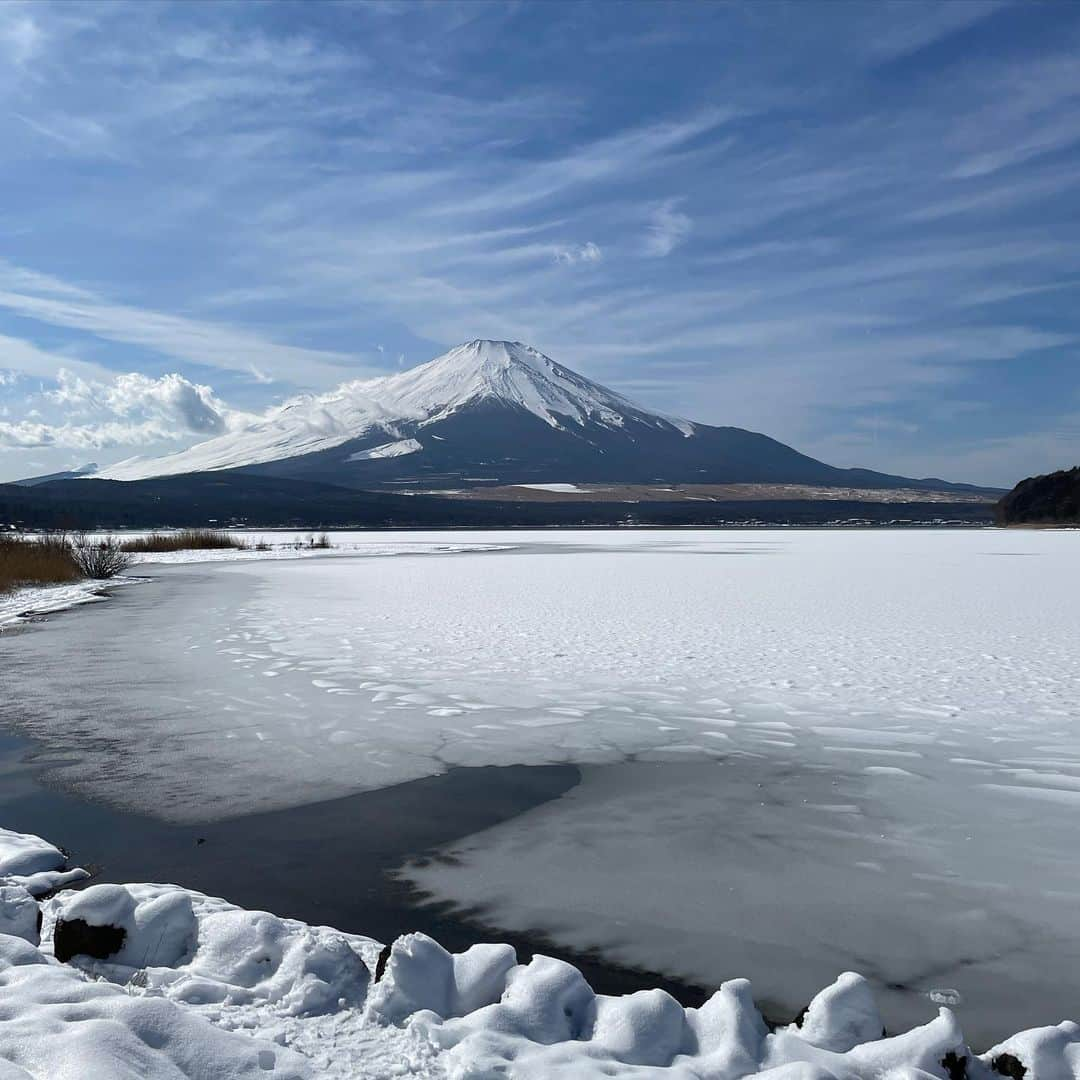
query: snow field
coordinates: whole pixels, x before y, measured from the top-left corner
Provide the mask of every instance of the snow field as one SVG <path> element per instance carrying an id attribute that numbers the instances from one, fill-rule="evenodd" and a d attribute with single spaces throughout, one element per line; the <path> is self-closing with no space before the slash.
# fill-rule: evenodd
<path id="1" fill-rule="evenodd" d="M 450 542 L 515 550 L 461 551 L 443 557 L 341 558 L 217 565 L 170 593 L 166 571 L 153 609 L 125 599 L 122 619 L 101 604 L 89 617 L 106 658 L 84 667 L 75 649 L 62 671 L 33 661 L 33 632 L 19 638 L 35 679 L 20 707 L 37 738 L 59 737 L 83 761 L 64 768 L 64 779 L 95 795 L 180 820 L 199 820 L 391 785 L 456 765 L 569 762 L 585 765 L 583 785 L 555 802 L 451 847 L 460 864 L 409 867 L 409 878 L 439 899 L 481 906 L 491 925 L 543 931 L 565 948 L 600 948 L 608 958 L 712 985 L 748 973 L 771 1016 L 790 1013 L 845 967 L 866 972 L 893 1030 L 918 1024 L 939 1003 L 949 1004 L 982 1045 L 1017 1027 L 1038 1023 L 1080 994 L 1080 939 L 1073 914 L 1080 887 L 1074 840 L 1080 821 L 1080 582 L 1075 569 L 1075 534 L 1040 532 L 691 532 L 406 534 L 375 539 L 389 550 L 436 549 Z M 76 694 L 78 746 L 56 709 Z M 90 692 L 105 705 L 86 718 L 80 700 Z M 152 688 L 142 686 L 148 665 L 164 674 Z"/>

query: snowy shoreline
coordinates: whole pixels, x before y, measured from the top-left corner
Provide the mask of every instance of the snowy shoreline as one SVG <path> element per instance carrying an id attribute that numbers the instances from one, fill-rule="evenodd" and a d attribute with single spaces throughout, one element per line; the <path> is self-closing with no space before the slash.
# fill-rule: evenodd
<path id="1" fill-rule="evenodd" d="M 0 830 L 0 1075 L 5 1080 L 41 1080 L 66 1074 L 154 1080 L 272 1077 L 282 1080 L 380 1080 L 391 1077 L 544 1080 L 614 1077 L 661 1080 L 732 1080 L 753 1075 L 779 1080 L 913 1080 L 1026 1076 L 1033 1079 L 1080 1075 L 1080 1025 L 1069 1022 L 1019 1033 L 980 1055 L 973 1053 L 948 1007 L 929 1023 L 902 1034 L 886 1036 L 868 983 L 848 972 L 815 996 L 797 1023 L 770 1031 L 753 1002 L 751 985 L 741 978 L 725 982 L 700 1009 L 686 1009 L 660 989 L 616 997 L 595 994 L 574 966 L 540 955 L 521 966 L 510 945 L 479 945 L 454 956 L 423 934 L 405 935 L 387 948 L 368 938 L 241 908 L 172 884 L 93 885 L 76 892 L 62 886 L 72 873 L 58 849 L 39 837 Z M 60 890 L 50 895 L 50 873 Z"/>
<path id="2" fill-rule="evenodd" d="M 387 533 L 383 539 L 379 533 L 347 532 L 333 533 L 334 539 L 329 550 L 305 545 L 306 532 L 290 530 L 237 530 L 236 534 L 253 545 L 244 549 L 185 550 L 134 555 L 131 569 L 126 574 L 107 580 L 89 579 L 53 585 L 27 586 L 0 595 L 0 631 L 39 616 L 57 613 L 84 604 L 106 600 L 111 589 L 140 582 L 139 568 L 157 566 L 346 557 L 391 557 L 413 554 L 445 555 L 473 551 L 507 550 L 513 545 L 472 542 L 455 543 L 446 538 L 435 543 L 420 541 L 401 543 L 398 533 Z M 87 534 L 93 540 L 119 534 L 125 541 L 152 534 L 147 529 L 128 532 Z M 256 546 L 266 544 L 264 551 Z"/>
<path id="3" fill-rule="evenodd" d="M 709 640 L 698 632 L 685 632 L 683 641 L 672 638 L 670 630 L 645 641 L 649 665 L 672 664 L 679 681 L 671 681 L 671 689 L 646 686 L 642 702 L 631 701 L 633 708 L 611 715 L 596 709 L 593 699 L 609 701 L 614 685 L 626 693 L 632 689 L 619 674 L 618 640 L 613 639 L 608 648 L 601 621 L 594 616 L 603 609 L 597 600 L 622 594 L 617 591 L 625 566 L 596 560 L 589 564 L 563 559 L 544 562 L 536 552 L 516 553 L 512 559 L 466 560 L 453 571 L 454 601 L 441 608 L 440 620 L 430 626 L 427 621 L 433 582 L 448 589 L 447 569 L 427 560 L 398 563 L 266 568 L 263 576 L 225 571 L 212 577 L 264 583 L 258 603 L 276 603 L 283 577 L 300 587 L 309 607 L 287 611 L 289 620 L 283 620 L 279 610 L 253 607 L 247 623 L 225 624 L 231 636 L 222 636 L 220 660 L 241 678 L 249 694 L 261 686 L 272 688 L 268 708 L 286 684 L 299 688 L 301 682 L 310 685 L 309 695 L 316 718 L 323 720 L 338 708 L 348 711 L 350 693 L 370 695 L 375 711 L 386 708 L 388 719 L 400 726 L 406 717 L 415 725 L 424 717 L 440 740 L 445 732 L 468 726 L 460 744 L 469 754 L 469 763 L 484 761 L 489 744 L 497 751 L 496 739 L 507 739 L 507 731 L 516 738 L 514 753 L 520 754 L 520 743 L 531 740 L 550 754 L 553 731 L 577 739 L 577 755 L 599 759 L 591 741 L 606 728 L 619 733 L 620 753 L 643 735 L 639 713 L 656 722 L 655 748 L 650 754 L 657 762 L 699 757 L 708 740 L 719 740 L 725 756 L 746 772 L 745 762 L 776 760 L 779 768 L 790 770 L 792 762 L 816 762 L 830 767 L 820 775 L 830 784 L 839 762 L 851 763 L 843 775 L 865 775 L 878 807 L 888 811 L 881 820 L 889 822 L 910 820 L 917 828 L 927 823 L 923 819 L 901 817 L 906 793 L 916 795 L 919 804 L 933 806 L 938 792 L 951 797 L 925 819 L 940 823 L 946 819 L 944 812 L 965 811 L 956 821 L 959 839 L 970 839 L 969 799 L 979 797 L 978 817 L 971 818 L 986 833 L 979 846 L 967 845 L 967 851 L 983 850 L 994 865 L 986 869 L 974 864 L 967 873 L 957 873 L 956 851 L 964 852 L 964 845 L 951 849 L 947 871 L 963 885 L 977 889 L 955 910 L 957 928 L 984 940 L 987 931 L 1006 925 L 997 914 L 1010 883 L 1016 883 L 1018 900 L 1029 907 L 1066 898 L 1067 868 L 1061 868 L 1044 881 L 1039 892 L 1019 888 L 1022 878 L 1000 861 L 1010 851 L 1037 853 L 1023 843 L 1010 842 L 999 849 L 989 842 L 990 837 L 1001 837 L 996 829 L 1007 828 L 1022 840 L 1027 806 L 1052 798 L 1059 810 L 1041 830 L 1041 857 L 1067 850 L 1059 836 L 1047 836 L 1047 826 L 1066 829 L 1075 798 L 1069 773 L 1075 764 L 1071 755 L 1074 709 L 1066 687 L 1075 678 L 1075 664 L 1065 651 L 1075 628 L 1068 620 L 1048 627 L 1046 611 L 1032 612 L 1028 597 L 1039 597 L 1040 583 L 1054 577 L 1049 547 L 1041 541 L 1037 551 L 1043 559 L 1019 559 L 1009 564 L 1009 575 L 993 575 L 999 589 L 988 592 L 979 587 L 988 579 L 992 557 L 1036 554 L 1036 548 L 1015 542 L 1004 543 L 1005 533 L 997 543 L 975 546 L 974 543 L 953 541 L 942 550 L 940 537 L 933 543 L 934 569 L 946 568 L 951 591 L 923 601 L 913 622 L 904 603 L 907 595 L 914 593 L 901 584 L 881 592 L 880 582 L 891 582 L 897 574 L 915 574 L 923 581 L 928 565 L 913 556 L 930 554 L 930 540 L 875 538 L 872 549 L 856 545 L 864 557 L 874 554 L 872 579 L 880 584 L 874 594 L 873 626 L 883 635 L 873 650 L 875 683 L 852 682 L 852 676 L 863 678 L 863 668 L 851 666 L 850 673 L 841 666 L 838 669 L 843 681 L 828 681 L 829 676 L 817 674 L 815 683 L 793 687 L 777 679 L 798 674 L 791 643 L 810 639 L 792 619 L 792 596 L 799 596 L 776 580 L 789 565 L 790 573 L 804 578 L 804 565 L 760 547 L 757 560 L 712 559 L 703 563 L 700 553 L 748 555 L 747 542 L 734 543 L 735 537 L 725 537 L 726 545 L 707 548 L 698 541 L 692 561 L 678 562 L 692 586 L 687 603 L 677 608 L 678 621 L 672 627 L 685 628 L 692 621 L 704 582 L 719 593 L 721 586 L 729 589 L 723 609 L 701 597 L 703 625 L 717 626 L 720 610 L 731 625 L 727 634 L 717 636 L 724 646 L 706 651 L 700 645 Z M 595 1034 L 602 1011 L 595 995 L 587 999 L 594 1010 L 571 1032 L 574 1044 L 587 1043 L 584 1059 L 564 1054 L 561 1057 L 554 1050 L 538 1050 L 526 1044 L 503 1045 L 500 1041 L 508 1033 L 471 1028 L 458 1044 L 441 1043 L 448 1025 L 440 1023 L 435 1055 L 425 1067 L 435 1071 L 413 1073 L 413 1075 L 487 1077 L 503 1075 L 497 1059 L 482 1056 L 498 1043 L 498 1053 L 511 1053 L 517 1065 L 510 1074 L 523 1076 L 586 1076 L 594 1074 L 716 1079 L 755 1074 L 777 1064 L 775 1039 L 753 1059 L 749 1071 L 717 1071 L 713 1064 L 682 1060 L 690 1051 L 672 1051 L 671 1060 L 645 1066 L 634 1057 L 642 1047 L 630 1051 L 631 1061 Z M 510 824 L 499 832 L 486 835 L 481 848 L 467 853 L 470 857 L 455 873 L 461 878 L 477 879 L 477 867 L 499 868 L 500 849 L 513 857 L 525 824 L 532 830 L 529 838 L 532 873 L 555 884 L 560 880 L 557 860 L 570 851 L 564 842 L 567 828 L 578 828 L 571 814 L 578 805 L 592 822 L 620 821 L 625 825 L 630 820 L 625 812 L 627 792 L 639 792 L 651 817 L 655 817 L 656 797 L 638 785 L 616 782 L 610 791 L 602 787 L 584 788 L 573 799 L 542 811 L 529 820 Z M 1015 965 L 984 970 L 970 981 L 996 983 L 995 994 L 1004 1011 L 990 1034 L 995 1038 L 1014 1027 L 1007 1010 L 1016 1007 L 1016 1027 L 1040 1022 L 1047 1012 L 1058 1013 L 1055 993 L 1063 1002 L 1062 1012 L 1069 1008 L 1069 988 L 1074 984 L 1046 961 L 1046 951 L 1039 942 L 1048 942 L 1063 958 L 1072 946 L 1067 924 L 1049 918 L 1041 924 L 1043 937 L 1020 936 L 1023 958 L 1031 965 L 1027 975 Z M 764 673 L 773 681 L 761 684 L 762 700 L 769 702 L 770 714 L 756 713 L 737 698 L 733 707 L 689 682 L 697 667 L 714 682 L 721 678 L 730 683 L 728 667 L 743 677 L 755 677 L 746 657 L 734 653 L 761 622 L 762 611 L 769 615 L 765 625 L 783 630 L 785 639 L 767 642 Z M 824 597 L 834 601 L 841 586 L 860 603 L 842 618 L 825 618 L 816 597 L 812 610 L 822 629 L 840 627 L 857 650 L 836 650 L 837 661 L 853 665 L 858 658 L 868 656 L 866 637 L 852 630 L 863 616 L 869 617 L 859 598 L 866 594 L 858 581 L 851 581 L 852 561 L 835 559 L 842 551 L 855 550 L 854 539 L 801 543 L 800 551 L 828 550 L 837 563 L 836 580 Z M 1041 1064 L 1032 1056 L 1027 1075 L 1080 1076 L 1076 1026 L 1067 1024 L 1054 1029 L 1040 1029 L 1044 1035 L 1006 1040 L 1010 1048 L 1022 1044 L 1031 1049 L 1032 1040 L 1046 1044 L 1030 1051 L 1044 1056 Z M 841 834 L 861 843 L 857 830 L 863 821 L 874 824 L 873 806 L 863 810 L 858 789 L 839 797 L 834 792 L 821 791 L 798 816 L 812 822 L 818 817 L 833 838 Z M 892 1076 L 895 1078 L 921 1075 L 896 1069 L 916 1064 L 913 1059 L 891 1057 L 887 1068 L 870 1067 L 869 1059 L 850 1057 L 845 1063 L 831 1059 L 813 1058 L 825 1072 L 800 1068 L 787 1059 L 786 1071 L 777 1075 L 804 1078 Z M 364 549 L 341 551 L 341 555 L 453 553 L 454 551 L 507 550 L 506 545 L 447 545 L 446 537 L 427 537 L 425 543 L 412 536 L 405 543 L 365 537 Z M 550 643 L 530 624 L 530 653 L 523 654 L 506 628 L 522 629 L 515 613 L 503 610 L 508 596 L 516 597 L 523 580 L 546 591 L 520 596 L 520 610 L 533 610 L 543 602 L 545 619 L 540 629 L 559 631 Z M 662 1045 L 691 1046 L 689 1031 L 694 1031 L 698 1010 L 670 1010 L 675 1019 L 669 1022 L 647 1010 L 641 1024 L 653 1033 L 648 1039 L 660 1039 Z M 880 993 L 886 984 L 877 956 L 861 961 L 847 954 L 858 952 L 848 933 L 822 942 L 833 948 L 847 944 L 850 950 L 836 953 L 837 963 L 811 985 L 821 986 L 842 966 L 858 966 L 878 979 Z M 150 607 L 153 590 L 146 587 L 147 600 L 117 605 L 113 613 L 91 614 L 71 621 L 97 624 L 100 618 L 106 627 L 131 617 L 132 609 L 147 608 L 145 627 L 156 635 L 160 621 Z M 333 1012 L 334 1026 L 349 1028 L 349 1039 L 371 1036 L 373 1030 L 382 1038 L 390 1029 L 371 1027 L 367 1006 Z M 573 609 L 582 608 L 593 616 L 582 625 L 580 642 L 568 649 L 567 627 L 578 626 L 553 607 L 563 596 L 573 596 Z M 924 866 L 912 864 L 910 878 L 929 897 L 933 882 L 942 880 L 941 897 L 964 897 L 939 874 L 931 877 Z M 608 830 L 602 836 L 604 856 L 619 861 L 618 849 L 612 845 L 623 841 L 634 851 L 641 851 L 641 840 L 631 828 L 624 838 Z M 715 925 L 704 914 L 696 916 L 697 934 L 714 936 L 730 929 L 723 904 L 714 908 Z M 520 691 L 522 668 L 538 655 L 544 661 L 537 666 L 536 701 L 523 702 Z M 904 852 L 925 855 L 944 835 L 940 827 L 915 845 L 891 846 L 890 868 Z M 514 928 L 509 919 L 522 882 L 509 878 L 501 900 L 503 910 L 493 922 Z M 864 711 L 857 719 L 853 710 L 861 707 L 857 692 L 871 694 L 878 706 L 893 699 L 905 708 L 899 725 L 895 710 Z M 396 667 L 379 670 L 377 678 L 368 683 L 364 664 L 384 662 L 370 646 L 384 640 Z M 640 553 L 654 546 L 651 538 L 613 535 L 604 539 L 605 551 L 616 547 L 634 547 Z M 408 1020 L 402 1029 L 409 1040 L 428 1046 L 434 1036 L 419 1020 Z M 498 660 L 496 675 L 506 669 L 518 687 L 512 700 L 501 702 L 498 693 L 502 684 L 491 673 Z M 597 907 L 597 900 L 586 892 L 575 900 L 581 910 L 596 909 L 616 923 L 621 919 L 610 905 Z M 357 660 L 328 648 L 325 642 L 341 640 L 342 630 L 356 640 Z M 951 926 L 952 907 L 940 909 L 940 918 L 920 915 L 919 928 L 931 929 Z M 382 1076 L 396 1074 L 371 1070 L 365 1057 L 351 1072 L 314 1072 L 319 1076 Z M 657 558 L 655 551 L 634 564 L 636 588 L 643 589 L 650 581 L 645 569 Z M 563 892 L 558 907 L 584 935 L 588 931 L 596 942 L 595 930 L 587 930 Z M 669 932 L 656 939 L 653 949 L 663 949 L 668 959 L 679 942 L 671 933 L 671 920 L 661 923 Z M 662 563 L 663 573 L 653 583 L 670 597 L 676 563 Z M 863 869 L 862 887 L 876 875 L 888 886 L 882 869 L 863 859 L 854 864 Z M 450 651 L 458 666 L 446 673 L 446 644 L 463 641 L 474 654 Z M 275 750 L 288 751 L 288 744 L 259 743 L 258 762 L 264 767 Z M 994 619 L 986 598 L 993 596 L 996 607 L 1005 610 L 1000 593 L 1003 584 L 1009 597 L 1007 619 Z M 589 675 L 597 678 L 596 685 L 579 683 L 581 659 L 577 645 L 590 657 Z M 701 806 L 711 805 L 712 775 L 702 765 Z M 19 641 L 40 651 L 48 644 L 45 628 Z M 989 916 L 981 922 L 960 918 L 970 905 L 986 906 Z M 560 550 L 577 550 L 572 545 L 583 543 L 580 537 L 544 538 Z M 973 778 L 956 807 L 951 806 L 957 780 L 967 774 Z M 893 925 L 901 948 L 917 952 L 918 941 L 908 941 L 902 923 Z M 622 626 L 643 626 L 635 610 L 627 609 L 621 623 L 612 623 L 614 633 Z M 785 804 L 777 801 L 775 834 L 786 836 Z M 750 962 L 729 959 L 718 973 L 750 971 Z M 764 803 L 751 805 L 759 829 L 773 812 Z M 997 685 L 1016 688 L 1016 698 L 1004 698 L 999 703 L 990 696 Z M 685 547 L 689 551 L 687 534 L 669 538 L 665 550 L 677 552 Z M 205 671 L 210 641 L 192 640 L 189 645 L 202 645 L 195 655 Z M 555 585 L 564 573 L 582 574 L 574 590 Z M 966 579 L 972 555 L 978 555 L 987 570 Z M 948 1071 L 930 1063 L 917 1064 L 923 1075 L 944 1076 Z M 639 934 L 623 934 L 628 946 L 639 951 L 647 944 Z M 332 739 L 334 759 L 345 761 L 347 743 Z M 738 622 L 734 617 L 739 611 L 731 601 L 739 597 L 751 622 Z M 457 692 L 467 683 L 472 696 L 461 702 L 442 693 Z M 468 896 L 447 878 L 444 897 Z M 966 1075 L 985 1075 L 977 1071 L 993 1059 L 985 1056 L 982 1064 L 970 1061 Z M 909 675 L 930 670 L 937 678 L 932 686 L 925 678 L 913 682 Z M 42 663 L 33 661 L 35 649 L 27 648 L 28 670 L 42 671 Z M 628 1021 L 620 1012 L 617 1024 L 636 1031 L 636 1012 Z M 776 593 L 777 610 L 761 605 L 774 594 L 762 591 L 761 583 Z M 959 982 L 936 983 L 963 988 L 966 1010 L 975 1004 L 967 999 L 969 988 Z M 43 700 L 57 702 L 57 694 L 48 692 L 48 679 L 41 683 Z M 633 597 L 635 605 L 649 609 L 651 593 Z M 532 722 L 542 711 L 545 727 L 533 731 L 524 721 Z M 912 627 L 917 634 L 888 636 L 894 627 Z M 818 664 L 830 654 L 819 646 L 809 659 Z M 680 785 L 680 814 L 694 802 L 687 802 L 685 785 Z M 760 989 L 768 972 L 754 966 L 755 984 Z M 332 621 L 323 629 L 320 620 L 332 610 L 342 625 Z M 890 575 L 882 575 L 883 557 L 904 556 L 889 563 Z M 778 703 L 788 703 L 782 723 L 773 713 Z M 868 909 L 888 918 L 888 907 L 870 903 Z M 350 609 L 344 587 L 355 588 L 356 603 Z M 978 1027 L 978 1012 L 969 1012 L 964 1025 Z M 473 720 L 463 719 L 463 708 L 481 708 Z M 438 751 L 444 764 L 462 754 L 448 755 L 444 744 Z M 493 622 L 489 606 L 495 600 L 502 623 Z M 796 988 L 799 1005 L 810 996 L 804 986 Z M 918 1021 L 889 1019 L 896 1030 Z M 931 638 L 928 631 L 957 633 L 945 639 Z M 421 664 L 427 664 L 433 673 L 420 682 Z M 937 665 L 936 669 L 917 663 L 924 654 Z M 617 890 L 617 901 L 634 899 L 626 890 Z M 815 577 L 832 564 L 813 563 Z M 277 636 L 266 643 L 265 627 L 272 626 Z M 597 814 L 595 808 L 611 803 L 612 813 Z M 529 888 L 526 900 L 541 900 L 536 889 Z M 703 878 L 701 896 L 716 886 Z M 940 764 L 948 783 L 938 784 L 937 770 Z M 702 950 L 688 939 L 685 947 L 698 955 Z M 462 1064 L 459 1046 L 467 1046 L 469 1058 Z M 758 896 L 753 907 L 767 921 Z M 978 1036 L 981 1046 L 990 1041 L 985 1029 Z M 349 621 L 351 611 L 361 612 L 357 625 Z M 1054 547 L 1056 559 L 1067 556 L 1066 549 Z M 237 561 L 235 556 L 219 556 L 214 562 Z M 197 594 L 183 601 L 199 608 Z M 341 606 L 316 602 L 321 595 Z M 475 627 L 483 625 L 486 633 L 477 639 Z M 406 660 L 410 676 L 403 678 L 401 668 Z M 604 575 L 610 576 L 611 588 L 602 587 Z M 685 890 L 692 892 L 693 881 L 682 881 Z M 168 647 L 170 657 L 180 655 L 180 649 Z M 779 977 L 787 977 L 786 965 L 780 964 Z M 803 1034 L 788 1032 L 803 1043 L 807 1042 Z M 221 601 L 232 612 L 228 593 Z M 394 595 L 394 607 L 385 602 L 386 595 Z M 320 783 L 325 782 L 325 768 L 319 768 Z M 39 827 L 34 821 L 25 822 L 23 828 Z M 979 747 L 972 741 L 976 733 L 983 742 Z M 512 987 L 503 985 L 501 1001 Z M 446 981 L 428 971 L 426 978 Z M 822 700 L 822 688 L 834 687 Z M 614 665 L 610 679 L 605 664 Z M 129 868 L 128 875 L 136 877 L 140 872 Z M 191 575 L 192 582 L 209 575 Z M 880 612 L 889 612 L 889 619 L 880 619 Z M 672 859 L 681 850 L 672 845 Z M 558 947 L 566 947 L 565 932 Z M 387 629 L 388 611 L 394 621 Z M 755 939 L 748 938 L 747 948 L 753 947 Z M 687 842 L 697 843 L 691 831 Z M 256 905 L 270 902 L 256 897 Z M 436 1010 L 443 1019 L 457 1021 Z M 941 647 L 952 642 L 952 652 Z M 538 676 L 551 680 L 550 688 Z M 947 997 L 933 999 L 951 1004 Z M 969 605 L 970 617 L 961 614 Z M 707 824 L 698 813 L 692 817 Z M 995 960 L 987 946 L 990 964 Z M 39 660 L 48 660 L 47 649 Z M 879 834 L 871 828 L 871 840 Z M 961 1056 L 959 1048 L 948 1052 Z M 207 628 L 213 636 L 221 631 Z M 1033 930 L 1041 925 L 1032 919 Z M 1047 648 L 1053 644 L 1061 654 Z M 511 1032 L 519 1040 L 521 1031 Z M 799 788 L 799 795 L 811 795 Z"/>

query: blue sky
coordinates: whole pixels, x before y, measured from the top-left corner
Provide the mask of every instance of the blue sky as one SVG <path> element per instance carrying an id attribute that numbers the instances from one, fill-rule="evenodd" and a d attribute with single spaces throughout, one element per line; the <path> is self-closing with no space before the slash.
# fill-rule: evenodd
<path id="1" fill-rule="evenodd" d="M 863 3 L 384 3 L 8 3 L 0 13 L 0 480 L 182 446 L 240 423 L 290 395 L 413 365 L 475 336 L 524 340 L 571 367 L 663 411 L 763 431 L 833 463 L 999 484 L 1080 460 L 1080 4 L 1027 2 Z"/>

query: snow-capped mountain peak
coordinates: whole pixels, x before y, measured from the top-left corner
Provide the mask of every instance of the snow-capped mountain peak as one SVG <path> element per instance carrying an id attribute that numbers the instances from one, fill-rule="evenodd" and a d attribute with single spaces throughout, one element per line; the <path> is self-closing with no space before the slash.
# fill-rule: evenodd
<path id="1" fill-rule="evenodd" d="M 377 398 L 406 415 L 424 418 L 423 423 L 434 423 L 465 405 L 483 399 L 492 399 L 530 411 L 553 427 L 560 427 L 569 420 L 580 424 L 589 420 L 620 427 L 627 413 L 642 414 L 646 411 L 619 395 L 564 368 L 534 348 L 517 342 L 478 339 L 456 347 L 427 364 L 384 380 Z"/>
<path id="2" fill-rule="evenodd" d="M 379 438 L 378 451 L 392 445 L 395 450 L 366 454 L 367 459 L 423 452 L 423 431 L 470 406 L 494 403 L 530 413 L 555 430 L 580 430 L 591 424 L 610 429 L 623 429 L 629 421 L 691 437 L 696 431 L 691 422 L 654 413 L 560 365 L 531 346 L 516 342 L 477 339 L 456 347 L 429 362 L 412 369 L 379 378 L 349 382 L 327 393 L 295 398 L 246 426 L 160 459 L 129 458 L 98 473 L 102 478 L 127 480 L 261 464 L 323 451 L 369 436 Z M 349 460 L 365 460 L 354 454 Z"/>

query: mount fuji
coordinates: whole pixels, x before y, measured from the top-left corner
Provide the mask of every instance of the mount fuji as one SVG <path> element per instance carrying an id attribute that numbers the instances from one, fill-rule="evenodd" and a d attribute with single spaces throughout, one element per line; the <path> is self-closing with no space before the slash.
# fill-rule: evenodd
<path id="1" fill-rule="evenodd" d="M 237 469 L 264 476 L 307 480 L 355 488 L 405 491 L 458 489 L 489 485 L 590 483 L 653 484 L 781 483 L 870 488 L 959 489 L 939 480 L 913 480 L 865 470 L 835 468 L 766 436 L 737 428 L 710 426 L 654 412 L 576 373 L 521 342 L 473 340 L 409 371 L 369 380 L 348 382 L 328 393 L 294 398 L 251 424 L 162 458 L 130 458 L 96 473 L 98 479 L 129 480 Z"/>

